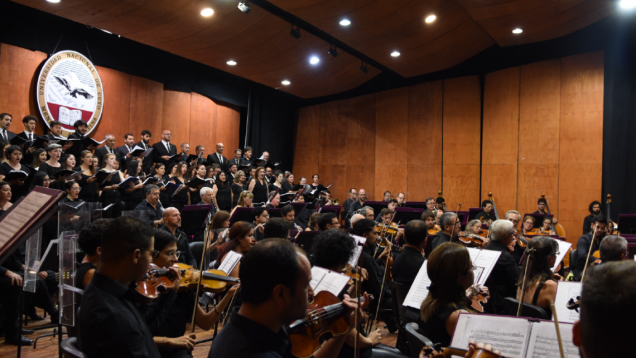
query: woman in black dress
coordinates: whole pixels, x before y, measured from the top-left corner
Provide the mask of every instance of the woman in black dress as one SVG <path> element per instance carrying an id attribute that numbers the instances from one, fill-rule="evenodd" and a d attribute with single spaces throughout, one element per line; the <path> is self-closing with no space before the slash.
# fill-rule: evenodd
<path id="1" fill-rule="evenodd" d="M 74 231 L 79 232 L 85 225 L 89 219 L 87 216 L 81 214 L 86 214 L 83 208 L 77 206 L 84 201 L 78 198 L 81 189 L 78 183 L 71 181 L 67 181 L 65 184 L 65 190 L 67 195 L 59 201 L 59 232 Z"/>
<path id="2" fill-rule="evenodd" d="M 128 182 L 128 188 L 123 189 L 124 193 L 124 198 L 123 198 L 125 205 L 124 207 L 126 211 L 134 210 L 136 206 L 140 204 L 145 198 L 143 181 L 142 176 L 139 176 L 142 166 L 142 162 L 132 160 L 128 166 L 127 174 L 132 177 L 138 177 L 139 179 L 135 182 Z"/>
<path id="3" fill-rule="evenodd" d="M 269 185 L 269 190 L 270 192 L 279 189 L 282 191 L 282 185 L 284 181 L 284 177 L 282 172 L 278 170 L 275 173 L 275 182 Z M 284 194 L 286 192 L 281 192 L 279 191 L 280 194 Z"/>
<path id="4" fill-rule="evenodd" d="M 262 167 L 258 167 L 255 172 L 256 178 L 251 180 L 249 186 L 249 191 L 254 194 L 254 204 L 263 206 L 267 203 L 268 199 L 268 184 L 265 178 L 265 169 Z"/>
<path id="5" fill-rule="evenodd" d="M 30 172 L 26 166 L 20 164 L 22 157 L 22 152 L 18 146 L 10 146 L 5 151 L 5 155 L 8 161 L 0 163 L 0 181 L 3 181 L 6 176 L 12 171 L 20 171 L 26 173 L 27 177 Z M 7 181 L 11 188 L 12 196 L 11 200 L 13 204 L 19 198 L 28 194 L 29 184 L 25 182 L 26 178 L 23 180 L 18 179 Z"/>
<path id="6" fill-rule="evenodd" d="M 76 160 L 74 155 L 70 154 L 63 154 L 60 160 L 60 162 L 62 165 L 63 169 L 69 170 L 73 170 L 76 166 Z"/>
<path id="7" fill-rule="evenodd" d="M 236 172 L 234 179 L 234 183 L 232 183 L 233 202 L 232 205 L 233 208 L 237 206 L 240 194 L 244 191 L 246 177 L 244 171 L 240 170 Z"/>
<path id="8" fill-rule="evenodd" d="M 31 167 L 37 171 L 41 163 L 45 162 L 47 159 L 47 154 L 45 149 L 39 148 L 33 153 L 33 161 L 31 165 Z"/>
<path id="9" fill-rule="evenodd" d="M 44 172 L 37 172 L 34 177 L 30 184 L 29 191 L 33 190 L 34 187 L 37 186 L 48 188 L 49 188 L 49 186 L 50 180 L 48 175 Z"/>
<path id="10" fill-rule="evenodd" d="M 80 199 L 86 202 L 98 202 L 99 192 L 95 176 L 96 170 L 92 162 L 93 155 L 89 150 L 83 150 L 80 155 L 81 161 L 80 166 L 74 169 L 76 171 L 81 173 L 81 179 L 77 181 L 81 189 L 79 196 Z"/>
<path id="11" fill-rule="evenodd" d="M 218 177 L 213 186 L 213 199 L 215 203 L 216 207 L 219 211 L 230 211 L 232 207 L 232 190 L 229 183 L 227 183 L 227 178 L 225 172 L 220 172 Z"/>
<path id="12" fill-rule="evenodd" d="M 102 192 L 101 195 L 100 200 L 102 204 L 102 209 L 112 204 L 113 206 L 104 212 L 103 216 L 106 218 L 115 218 L 120 216 L 123 209 L 121 202 L 121 192 L 119 189 L 119 184 L 123 181 L 124 177 L 122 173 L 115 169 L 116 156 L 113 154 L 105 154 L 102 162 L 105 163 L 104 170 L 113 173 L 102 182 L 99 186 Z"/>
<path id="13" fill-rule="evenodd" d="M 165 164 L 161 163 L 157 163 L 154 168 L 154 175 L 159 181 L 158 185 L 160 189 L 160 201 L 163 208 L 168 208 L 170 202 L 170 198 L 166 193 L 166 186 L 161 186 L 159 182 L 166 182 L 170 181 L 170 177 L 166 173 L 166 168 Z"/>
<path id="14" fill-rule="evenodd" d="M 48 160 L 40 164 L 38 171 L 47 173 L 50 180 L 49 187 L 61 190 L 64 190 L 64 185 L 69 176 L 58 176 L 58 173 L 64 168 L 59 161 L 61 157 L 61 146 L 57 144 L 52 144 L 47 147 Z"/>
<path id="15" fill-rule="evenodd" d="M 10 186 L 7 182 L 0 181 L 0 218 L 12 205 L 11 201 L 12 194 Z"/>
<path id="16" fill-rule="evenodd" d="M 181 212 L 184 206 L 190 204 L 190 199 L 188 191 L 187 186 L 183 186 L 174 193 L 170 199 L 170 207 L 175 207 Z M 182 185 L 186 183 L 188 179 L 184 176 L 188 168 L 186 162 L 179 162 L 176 167 L 176 171 L 175 176 L 171 177 L 170 181 L 178 185 Z"/>
<path id="17" fill-rule="evenodd" d="M 201 198 L 200 191 L 203 186 L 204 185 L 201 185 L 197 188 L 189 188 L 190 194 L 190 204 L 197 204 L 201 202 Z M 192 166 L 196 168 L 195 173 L 194 171 L 195 176 L 191 178 L 197 177 L 200 179 L 205 180 L 206 172 L 206 166 L 202 164 Z"/>

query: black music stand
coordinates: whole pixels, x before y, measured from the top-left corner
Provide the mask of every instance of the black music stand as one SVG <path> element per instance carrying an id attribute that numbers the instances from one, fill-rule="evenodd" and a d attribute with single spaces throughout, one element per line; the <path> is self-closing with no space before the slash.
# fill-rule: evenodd
<path id="1" fill-rule="evenodd" d="M 270 216 L 270 218 L 281 217 L 282 217 L 282 209 L 278 208 L 273 208 L 271 209 L 267 209 L 267 211 Z"/>
<path id="2" fill-rule="evenodd" d="M 378 201 L 368 201 L 364 202 L 363 207 L 366 206 L 373 208 L 374 212 L 374 216 L 377 216 L 383 208 L 387 208 L 388 206 L 388 202 Z"/>
<path id="3" fill-rule="evenodd" d="M 469 212 L 467 211 L 459 211 L 455 213 L 457 213 L 457 216 L 461 223 L 462 227 L 466 225 L 468 223 L 469 219 Z"/>
<path id="4" fill-rule="evenodd" d="M 395 215 L 392 222 L 401 223 L 399 224 L 404 225 L 412 220 L 420 220 L 424 209 L 418 208 L 395 207 Z"/>
<path id="5" fill-rule="evenodd" d="M 322 232 L 320 231 L 303 231 L 299 233 L 295 243 L 300 247 L 304 249 L 307 254 L 311 252 L 313 248 L 313 241 L 316 236 Z"/>
<path id="6" fill-rule="evenodd" d="M 188 236 L 193 236 L 197 232 L 203 227 L 205 226 L 205 222 L 209 213 L 213 208 L 212 204 L 208 205 L 188 205 L 184 206 L 181 212 L 182 223 L 181 228 Z"/>
<path id="7" fill-rule="evenodd" d="M 484 210 L 480 207 L 478 208 L 469 208 L 468 214 L 468 218 L 466 222 L 467 222 L 473 219 L 476 219 L 476 217 L 479 213 L 483 211 Z"/>
<path id="8" fill-rule="evenodd" d="M 295 215 L 297 217 L 301 211 L 307 207 L 308 207 L 308 203 L 304 202 L 293 202 L 289 204 L 293 207 L 294 207 Z"/>
<path id="9" fill-rule="evenodd" d="M 321 213 L 334 213 L 338 219 L 342 207 L 339 205 L 328 205 L 330 206 L 325 206 L 321 207 L 320 212 Z"/>
<path id="10" fill-rule="evenodd" d="M 403 207 L 399 207 L 402 208 L 417 208 L 427 210 L 426 202 L 406 202 Z"/>
<path id="11" fill-rule="evenodd" d="M 535 220 L 533 228 L 541 228 L 542 225 L 545 218 L 550 218 L 553 222 L 553 215 L 551 214 L 541 214 L 527 213 L 522 217 L 525 218 L 528 216 L 533 217 Z"/>
<path id="12" fill-rule="evenodd" d="M 239 221 L 243 221 L 246 222 L 251 223 L 255 220 L 254 219 L 252 215 L 254 208 L 248 207 L 236 207 L 230 219 L 230 227 L 235 223 Z"/>
<path id="13" fill-rule="evenodd" d="M 617 226 L 618 230 L 621 235 L 636 235 L 636 214 L 619 214 Z"/>

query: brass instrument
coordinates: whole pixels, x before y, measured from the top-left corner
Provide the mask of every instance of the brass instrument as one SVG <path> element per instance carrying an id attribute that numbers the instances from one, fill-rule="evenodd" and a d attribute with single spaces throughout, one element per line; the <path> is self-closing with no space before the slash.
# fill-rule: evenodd
<path id="1" fill-rule="evenodd" d="M 340 204 L 339 199 L 333 199 L 332 202 L 333 205 L 338 205 Z"/>

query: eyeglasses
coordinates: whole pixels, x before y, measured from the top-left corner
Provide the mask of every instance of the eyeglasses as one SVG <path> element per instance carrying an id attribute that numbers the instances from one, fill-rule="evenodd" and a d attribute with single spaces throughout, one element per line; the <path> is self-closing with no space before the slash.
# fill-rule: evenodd
<path id="1" fill-rule="evenodd" d="M 181 252 L 182 251 L 170 251 L 166 253 L 166 256 L 170 258 L 174 256 L 176 258 L 174 259 L 179 259 Z"/>

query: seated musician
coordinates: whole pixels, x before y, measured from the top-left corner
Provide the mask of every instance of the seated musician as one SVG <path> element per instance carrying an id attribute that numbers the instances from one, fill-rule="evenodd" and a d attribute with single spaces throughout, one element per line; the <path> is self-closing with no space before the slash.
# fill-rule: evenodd
<path id="1" fill-rule="evenodd" d="M 490 239 L 481 235 L 482 227 L 482 222 L 478 219 L 473 219 L 467 223 L 464 234 L 467 236 L 475 236 L 483 242 L 480 248 L 485 248 L 488 244 L 490 241 Z"/>
<path id="2" fill-rule="evenodd" d="M 244 256 L 240 273 L 242 302 L 239 309 L 232 309 L 230 320 L 223 328 L 210 347 L 208 357 L 246 358 L 257 357 L 291 357 L 291 344 L 286 327 L 295 320 L 305 318 L 309 296 L 313 296 L 313 290 L 309 285 L 311 278 L 311 268 L 307 257 L 288 241 L 271 239 L 259 243 Z M 317 357 L 337 357 L 347 335 L 340 335 L 326 341 L 313 355 Z M 356 328 L 359 322 L 354 321 L 363 317 L 362 313 L 354 314 L 358 305 L 357 301 L 345 296 L 344 303 L 348 310 L 344 317 L 349 319 L 349 328 Z M 365 295 L 365 302 L 360 306 L 364 308 L 369 302 Z"/>
<path id="3" fill-rule="evenodd" d="M 457 238 L 460 231 L 460 227 L 461 223 L 456 213 L 452 212 L 447 212 L 441 215 L 440 222 L 440 227 L 443 229 L 432 238 L 432 244 L 431 251 L 434 251 L 436 247 L 446 242 L 455 242 Z"/>
<path id="4" fill-rule="evenodd" d="M 547 200 L 544 198 L 539 198 L 537 204 L 537 211 L 533 212 L 533 214 L 548 214 L 547 209 L 546 211 Z"/>
<path id="5" fill-rule="evenodd" d="M 636 311 L 632 306 L 636 299 L 636 264 L 633 260 L 609 263 L 591 268 L 586 273 L 582 289 L 580 303 L 580 320 L 575 322 L 572 332 L 574 345 L 578 346 L 583 357 L 634 357 L 634 351 L 629 342 L 636 334 L 636 330 L 633 324 L 636 319 Z M 616 325 L 617 317 L 626 325 Z"/>
<path id="6" fill-rule="evenodd" d="M 149 328 L 141 314 L 136 307 L 135 294 L 129 287 L 131 283 L 141 280 L 147 272 L 152 258 L 156 256 L 154 248 L 154 230 L 146 223 L 138 219 L 127 217 L 120 217 L 110 221 L 102 234 L 101 253 L 100 262 L 91 282 L 85 289 L 78 318 L 78 346 L 86 357 L 161 357 Z"/>
<path id="7" fill-rule="evenodd" d="M 97 219 L 89 225 L 81 230 L 78 236 L 77 243 L 85 255 L 81 263 L 77 268 L 75 276 L 75 287 L 83 290 L 90 283 L 99 264 L 101 253 L 101 236 L 108 226 L 110 221 L 109 219 Z"/>
<path id="8" fill-rule="evenodd" d="M 295 220 L 295 212 L 294 207 L 288 204 L 284 206 L 281 210 L 281 212 L 282 218 L 288 222 L 290 226 L 290 228 L 294 229 L 299 232 L 303 232 L 303 229 L 296 224 L 294 220 Z"/>
<path id="9" fill-rule="evenodd" d="M 358 191 L 358 196 L 351 204 L 348 213 L 348 215 L 352 215 L 356 213 L 363 207 L 364 207 L 364 202 L 367 200 L 366 196 L 366 192 L 363 188 Z"/>
<path id="10" fill-rule="evenodd" d="M 440 196 L 435 200 L 435 209 L 439 211 L 444 212 L 445 210 L 445 200 L 444 198 Z"/>
<path id="11" fill-rule="evenodd" d="M 537 229 L 534 228 L 535 218 L 529 215 L 524 217 L 522 225 L 522 234 L 523 236 L 532 235 L 536 235 L 539 233 Z"/>
<path id="12" fill-rule="evenodd" d="M 590 213 L 590 215 L 586 216 L 584 219 L 583 230 L 583 234 L 586 234 L 592 232 L 592 228 L 595 222 L 595 216 L 601 214 L 601 203 L 598 201 L 594 201 L 589 205 L 588 209 Z"/>
<path id="13" fill-rule="evenodd" d="M 606 235 L 607 221 L 604 215 L 600 214 L 594 217 L 594 223 L 592 226 L 592 231 L 580 237 L 577 242 L 576 258 L 573 258 L 576 267 L 573 270 L 574 278 L 578 280 L 581 276 L 587 260 L 588 266 L 596 260 L 594 259 L 599 259 L 590 254 L 588 261 L 588 251 L 594 252 L 598 250 L 601 242 Z M 594 236 L 594 240 L 592 243 L 592 237 Z M 595 235 L 594 234 L 594 230 L 596 230 Z"/>
<path id="14" fill-rule="evenodd" d="M 543 221 L 540 228 L 539 227 L 539 232 L 540 234 L 549 235 L 556 235 L 556 233 L 550 228 L 553 224 L 552 218 L 546 217 Z"/>
<path id="15" fill-rule="evenodd" d="M 446 242 L 437 247 L 429 256 L 427 264 L 428 275 L 431 281 L 427 298 L 421 303 L 420 312 L 419 331 L 434 343 L 439 343 L 444 347 L 449 347 L 455 328 L 460 313 L 474 313 L 466 296 L 466 290 L 474 284 L 474 267 L 467 249 L 459 244 Z M 479 291 L 487 297 L 488 288 L 481 287 Z"/>
<path id="16" fill-rule="evenodd" d="M 381 222 L 383 218 L 386 213 L 391 213 L 391 217 L 389 217 L 389 223 L 392 218 L 394 211 L 395 213 L 395 208 L 399 205 L 395 199 L 390 199 L 388 202 L 387 208 L 382 209 L 375 219 L 376 222 Z M 386 209 L 389 211 L 384 211 L 384 215 L 383 212 L 384 209 Z"/>
<path id="17" fill-rule="evenodd" d="M 435 211 L 436 209 L 436 201 L 434 198 L 430 197 L 431 198 L 426 199 L 425 204 L 426 202 L 427 211 Z"/>
<path id="18" fill-rule="evenodd" d="M 240 254 L 245 255 L 256 243 L 254 236 L 254 230 L 253 225 L 247 222 L 240 221 L 233 224 L 229 232 L 229 241 L 218 247 L 217 266 L 220 266 L 227 255 L 230 251 L 234 251 Z M 232 277 L 238 277 L 239 275 L 240 261 L 234 268 L 231 273 L 226 273 Z"/>
<path id="19" fill-rule="evenodd" d="M 482 207 L 483 211 L 477 214 L 475 218 L 480 220 L 483 223 L 487 224 L 488 226 L 497 219 L 494 213 L 493 208 L 493 203 L 489 200 L 484 200 L 482 203 Z"/>
<path id="20" fill-rule="evenodd" d="M 426 211 L 422 213 L 421 217 L 421 221 L 422 221 L 426 224 L 427 230 L 438 231 L 439 231 L 440 227 L 436 224 L 436 215 L 435 211 Z"/>
<path id="21" fill-rule="evenodd" d="M 538 318 L 541 319 L 548 319 L 552 317 L 552 312 L 550 308 L 550 302 L 554 300 L 556 294 L 557 284 L 557 280 L 561 279 L 559 275 L 553 273 L 551 269 L 555 264 L 558 253 L 559 246 L 555 239 L 544 236 L 538 236 L 531 239 L 527 245 L 526 254 L 526 260 L 528 262 L 523 264 L 521 275 L 517 284 L 518 289 L 516 299 L 543 308 L 547 313 L 549 318 Z"/>
<path id="22" fill-rule="evenodd" d="M 419 220 L 412 220 L 405 225 L 404 232 L 405 244 L 402 252 L 395 257 L 392 269 L 392 275 L 394 281 L 410 287 L 415 279 L 418 272 L 424 262 L 424 248 L 428 232 L 428 228 L 426 224 Z"/>
<path id="23" fill-rule="evenodd" d="M 405 199 L 405 195 L 403 192 L 399 192 L 396 199 L 397 201 L 397 205 L 400 207 L 404 207 L 406 203 Z"/>
<path id="24" fill-rule="evenodd" d="M 198 268 L 197 263 L 190 249 L 188 236 L 180 229 L 182 221 L 179 211 L 173 207 L 168 207 L 163 212 L 163 223 L 159 228 L 173 234 L 177 241 L 177 246 L 182 255 L 178 261 L 185 264 Z M 213 241 L 211 245 L 216 245 L 217 241 Z M 209 251 L 213 250 L 214 248 L 207 247 Z"/>
<path id="25" fill-rule="evenodd" d="M 195 302 L 196 290 L 188 289 L 176 293 L 172 292 L 164 303 L 159 298 L 154 300 L 151 304 L 144 306 L 144 311 L 149 312 L 154 310 L 166 312 L 160 320 L 152 320 L 149 325 L 156 344 L 162 357 L 192 357 L 191 353 L 194 348 L 196 337 L 194 333 L 186 334 L 186 324 L 191 323 Z M 156 230 L 155 235 L 154 249 L 160 253 L 153 259 L 153 263 L 160 268 L 168 268 L 176 264 L 181 253 L 178 251 L 176 238 L 169 232 L 162 230 Z M 195 325 L 206 331 L 211 329 L 220 318 L 222 313 L 229 303 L 239 286 L 232 286 L 222 300 L 207 313 L 197 303 L 195 318 Z"/>
<path id="26" fill-rule="evenodd" d="M 316 212 L 311 215 L 309 219 L 308 225 L 305 231 L 317 231 L 321 229 L 319 229 L 318 220 L 321 218 L 322 214 L 318 212 Z"/>
<path id="27" fill-rule="evenodd" d="M 360 208 L 356 213 L 362 214 L 364 217 L 365 218 L 373 221 L 374 219 L 374 211 L 372 207 L 368 206 L 363 206 L 365 207 Z"/>
<path id="28" fill-rule="evenodd" d="M 281 218 L 273 218 L 268 221 L 264 226 L 263 231 L 263 239 L 274 238 L 281 238 L 285 239 L 289 238 L 290 227 L 288 222 Z"/>
<path id="29" fill-rule="evenodd" d="M 606 263 L 616 261 L 621 261 L 625 259 L 629 255 L 628 244 L 625 238 L 617 235 L 609 235 L 602 240 L 600 246 L 599 250 L 601 263 Z"/>
<path id="30" fill-rule="evenodd" d="M 236 207 L 230 212 L 231 216 L 237 208 L 252 208 L 254 207 L 253 200 L 254 196 L 251 192 L 247 191 L 242 191 L 239 196 L 238 202 Z"/>
<path id="31" fill-rule="evenodd" d="M 254 237 L 257 242 L 263 240 L 264 226 L 268 221 L 270 217 L 269 214 L 264 207 L 257 207 L 252 210 L 252 216 L 254 219 L 253 223 L 254 227 Z"/>
<path id="32" fill-rule="evenodd" d="M 338 219 L 334 213 L 327 212 L 329 213 L 323 213 L 319 218 L 317 223 L 320 231 L 325 231 L 334 228 L 339 229 L 340 227 L 340 223 Z"/>
<path id="33" fill-rule="evenodd" d="M 280 203 L 280 194 L 275 192 L 276 191 L 272 191 L 269 193 L 269 197 L 272 198 L 266 208 L 269 209 L 277 208 Z"/>
<path id="34" fill-rule="evenodd" d="M 485 249 L 502 252 L 485 284 L 489 288 L 492 298 L 486 305 L 485 310 L 495 314 L 500 314 L 504 313 L 503 297 L 515 297 L 517 288 L 517 284 L 520 274 L 519 268 L 511 253 L 509 248 L 515 240 L 516 231 L 511 221 L 505 220 L 495 220 L 490 227 L 491 235 L 491 240 L 489 244 Z"/>
<path id="35" fill-rule="evenodd" d="M 145 211 L 148 215 L 149 219 L 149 223 L 156 227 L 161 225 L 163 222 L 163 212 L 164 210 L 159 200 L 160 198 L 160 190 L 158 186 L 154 185 L 147 185 L 144 187 L 144 191 L 146 198 L 140 203 L 135 207 L 135 211 Z"/>
<path id="36" fill-rule="evenodd" d="M 353 255 L 357 243 L 348 235 L 345 232 L 337 230 L 328 230 L 323 232 L 315 238 L 312 251 L 312 259 L 313 265 L 327 269 L 336 272 L 343 272 L 348 262 Z M 350 332 L 346 335 L 345 343 L 338 357 L 345 358 L 355 356 L 355 340 L 358 335 L 357 342 L 360 349 L 360 357 L 371 357 L 371 348 L 378 345 L 381 341 L 381 336 L 380 329 L 372 332 L 366 337 L 356 328 L 352 328 Z M 350 288 L 345 287 L 338 297 L 342 300 L 346 292 L 353 297 L 359 297 L 356 294 L 356 282 L 348 287 Z M 363 277 L 365 271 L 361 269 Z"/>

